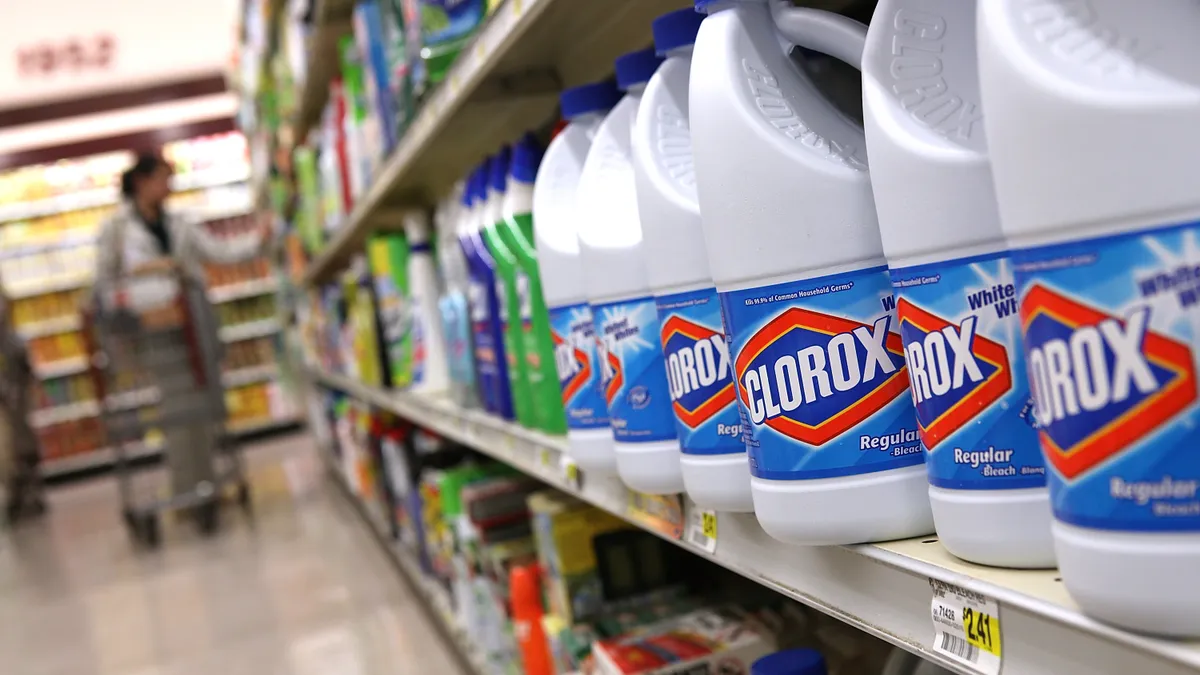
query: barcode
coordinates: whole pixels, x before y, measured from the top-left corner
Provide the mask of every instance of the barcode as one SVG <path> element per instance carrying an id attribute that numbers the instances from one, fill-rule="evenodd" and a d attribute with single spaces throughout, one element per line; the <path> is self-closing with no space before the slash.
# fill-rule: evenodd
<path id="1" fill-rule="evenodd" d="M 979 656 L 979 649 L 962 638 L 953 635 L 949 633 L 943 632 L 941 642 L 941 649 L 973 663 L 977 663 Z"/>
<path id="2" fill-rule="evenodd" d="M 697 525 L 697 526 L 690 528 L 689 542 L 694 545 L 701 548 L 706 549 L 710 546 L 710 539 L 703 533 L 703 528 Z"/>

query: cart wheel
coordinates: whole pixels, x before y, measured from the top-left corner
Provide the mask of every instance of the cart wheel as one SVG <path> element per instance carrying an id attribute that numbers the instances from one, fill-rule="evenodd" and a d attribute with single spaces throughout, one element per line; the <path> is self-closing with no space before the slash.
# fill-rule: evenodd
<path id="1" fill-rule="evenodd" d="M 219 521 L 219 502 L 215 500 L 203 503 L 197 506 L 195 510 L 195 515 L 200 532 L 207 536 L 215 533 L 217 529 Z"/>
<path id="2" fill-rule="evenodd" d="M 137 543 L 144 545 L 150 548 L 156 548 L 160 543 L 160 526 L 158 516 L 153 513 L 146 513 L 126 512 L 127 524 L 131 535 Z"/>
<path id="3" fill-rule="evenodd" d="M 161 533 L 160 520 L 157 514 L 153 513 L 147 513 L 144 518 L 143 525 L 143 534 L 145 543 L 151 548 L 157 548 L 161 542 Z"/>
<path id="4" fill-rule="evenodd" d="M 242 481 L 237 488 L 237 503 L 245 510 L 250 510 L 252 505 L 250 489 L 248 483 Z"/>

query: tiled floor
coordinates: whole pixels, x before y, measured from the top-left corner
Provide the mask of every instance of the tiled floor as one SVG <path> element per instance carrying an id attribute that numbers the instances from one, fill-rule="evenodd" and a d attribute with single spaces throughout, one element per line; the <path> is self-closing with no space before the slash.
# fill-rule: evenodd
<path id="1" fill-rule="evenodd" d="M 250 451 L 255 506 L 253 519 L 230 509 L 218 536 L 205 540 L 184 524 L 167 528 L 159 552 L 138 552 L 130 543 L 118 513 L 117 493 L 110 477 L 53 489 L 48 519 L 0 537 L 0 674 L 13 675 L 458 675 L 462 672 L 413 595 L 335 487 L 328 484 L 306 437 L 291 435 Z"/>

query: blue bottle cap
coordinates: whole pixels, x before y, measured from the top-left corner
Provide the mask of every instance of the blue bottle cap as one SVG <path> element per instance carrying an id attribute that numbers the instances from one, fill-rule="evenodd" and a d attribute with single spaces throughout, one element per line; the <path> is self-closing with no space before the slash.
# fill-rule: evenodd
<path id="1" fill-rule="evenodd" d="M 700 26 L 705 16 L 699 13 L 693 8 L 686 8 L 663 14 L 652 22 L 652 30 L 657 54 L 661 56 L 672 50 L 694 44 Z"/>
<path id="2" fill-rule="evenodd" d="M 792 649 L 773 653 L 760 658 L 751 665 L 750 675 L 826 675 L 826 666 L 824 658 L 819 651 L 812 649 Z"/>
<path id="3" fill-rule="evenodd" d="M 620 100 L 620 93 L 612 82 L 606 81 L 592 83 L 565 90 L 560 96 L 560 101 L 563 117 L 568 120 L 588 113 L 605 112 L 611 109 Z"/>
<path id="4" fill-rule="evenodd" d="M 543 154 L 543 150 L 532 134 L 526 133 L 514 147 L 512 156 L 511 175 L 513 179 L 525 183 L 534 183 Z"/>
<path id="5" fill-rule="evenodd" d="M 484 160 L 474 171 L 472 177 L 472 202 L 478 202 L 483 201 L 486 197 L 486 186 L 488 166 L 491 158 Z"/>
<path id="6" fill-rule="evenodd" d="M 623 91 L 648 81 L 663 61 L 655 52 L 653 48 L 649 48 L 628 53 L 617 58 L 615 62 L 617 85 Z"/>
<path id="7" fill-rule="evenodd" d="M 492 168 L 495 161 L 495 154 L 486 156 L 481 167 L 481 174 L 479 180 L 479 184 L 477 188 L 478 192 L 478 198 L 482 201 L 488 199 L 492 172 Z"/>
<path id="8" fill-rule="evenodd" d="M 476 190 L 477 178 L 479 171 L 478 166 L 469 173 L 464 182 L 464 188 L 461 200 L 462 205 L 468 207 L 472 206 L 476 198 Z"/>
<path id="9" fill-rule="evenodd" d="M 506 144 L 492 157 L 489 178 L 489 185 L 490 189 L 502 193 L 506 191 L 507 179 L 511 163 L 512 155 L 511 148 Z"/>

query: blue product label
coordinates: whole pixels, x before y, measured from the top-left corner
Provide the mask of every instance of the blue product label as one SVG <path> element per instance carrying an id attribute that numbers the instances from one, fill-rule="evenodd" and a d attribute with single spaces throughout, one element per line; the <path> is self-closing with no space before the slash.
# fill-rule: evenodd
<path id="1" fill-rule="evenodd" d="M 895 310 L 895 302 L 886 266 L 720 294 L 725 318 L 732 337 L 734 365 L 752 474 L 767 480 L 801 480 L 862 474 L 916 465 L 923 460 Z"/>
<path id="2" fill-rule="evenodd" d="M 665 370 L 663 353 L 659 338 L 660 328 L 654 298 L 646 297 L 594 306 L 593 311 L 598 338 L 601 381 L 615 441 L 632 443 L 670 440 L 677 437 Z"/>
<path id="3" fill-rule="evenodd" d="M 1014 489 L 1043 487 L 1046 482 L 1020 340 L 1016 289 L 1007 252 L 893 270 L 890 275 L 897 295 L 897 310 L 918 423 L 925 449 L 930 484 L 947 489 Z"/>
<path id="4" fill-rule="evenodd" d="M 728 344 L 724 331 L 719 300 L 714 289 L 709 289 L 663 296 L 657 298 L 657 308 L 662 327 L 661 334 L 669 389 L 682 451 L 689 454 L 706 455 L 745 453 Z"/>
<path id="5" fill-rule="evenodd" d="M 1057 519 L 1087 528 L 1134 531 L 1200 531 L 1200 456 L 1196 450 L 1200 411 L 1197 407 L 1196 356 L 1193 351 L 1200 335 L 1200 224 L 1193 223 L 1131 234 L 1013 252 L 1018 285 L 1025 352 L 1038 415 L 1042 446 L 1050 470 L 1051 501 Z"/>
<path id="6" fill-rule="evenodd" d="M 499 316 L 498 302 L 490 283 L 472 277 L 468 288 L 476 368 L 482 396 L 488 409 L 507 418 L 513 418 L 511 395 L 509 391 L 507 367 L 505 361 L 503 341 L 499 322 L 494 318 Z"/>
<path id="7" fill-rule="evenodd" d="M 602 392 L 594 322 L 590 306 L 584 303 L 549 310 L 549 319 L 562 398 L 569 428 L 579 430 L 608 428 L 609 422 L 606 404 Z"/>
<path id="8" fill-rule="evenodd" d="M 450 375 L 455 382 L 468 386 L 474 384 L 473 360 L 470 347 L 471 341 L 471 327 L 468 315 L 466 298 L 461 292 L 449 291 L 439 301 L 443 325 L 446 338 Z"/>
<path id="9" fill-rule="evenodd" d="M 481 23 L 487 12 L 487 0 L 418 0 L 421 7 L 420 19 L 424 36 L 424 45 L 430 46 L 455 40 L 465 39 Z"/>

